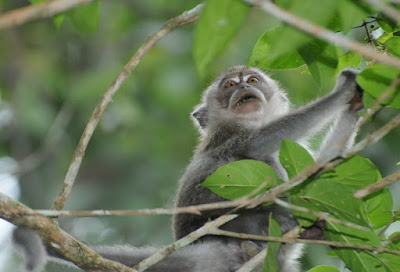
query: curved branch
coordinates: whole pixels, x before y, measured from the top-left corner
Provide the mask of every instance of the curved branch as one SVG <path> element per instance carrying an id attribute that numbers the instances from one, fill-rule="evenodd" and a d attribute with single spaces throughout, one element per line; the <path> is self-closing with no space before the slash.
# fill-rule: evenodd
<path id="1" fill-rule="evenodd" d="M 113 97 L 123 83 L 145 55 L 156 43 L 166 35 L 178 27 L 185 25 L 194 23 L 201 9 L 202 5 L 199 5 L 194 8 L 170 20 L 153 35 L 149 37 L 146 41 L 137 51 L 134 55 L 101 98 L 99 103 L 94 110 L 81 137 L 66 175 L 64 181 L 62 189 L 54 203 L 52 208 L 56 210 L 61 210 L 64 205 L 74 183 L 89 141 L 105 109 L 112 100 Z"/>
<path id="2" fill-rule="evenodd" d="M 95 0 L 51 0 L 32 5 L 8 12 L 0 16 L 0 31 L 21 25 L 31 21 L 52 17 L 54 15 L 67 11 L 76 7 L 77 6 L 89 3 Z"/>

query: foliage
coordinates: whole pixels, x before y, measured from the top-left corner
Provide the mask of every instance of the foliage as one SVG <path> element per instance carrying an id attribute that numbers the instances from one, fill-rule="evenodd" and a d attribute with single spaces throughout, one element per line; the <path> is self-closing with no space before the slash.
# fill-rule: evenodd
<path id="1" fill-rule="evenodd" d="M 356 80 L 365 91 L 364 104 L 369 106 L 384 92 L 400 74 L 400 70 L 363 58 L 360 54 L 325 42 L 282 23 L 238 0 L 211 1 L 207 0 L 196 26 L 180 30 L 154 48 L 119 92 L 114 102 L 107 110 L 87 152 L 79 179 L 68 204 L 69 209 L 129 209 L 164 205 L 174 192 L 175 184 L 195 144 L 195 130 L 191 128 L 188 114 L 198 99 L 201 86 L 194 67 L 205 82 L 221 68 L 247 60 L 248 64 L 270 70 L 289 89 L 291 98 L 296 102 L 308 100 L 331 88 L 337 73 L 345 67 L 363 69 Z M 196 5 L 199 1 L 175 0 L 154 0 L 150 1 L 97 1 L 54 17 L 52 22 L 45 21 L 29 24 L 2 34 L 0 46 L 1 70 L 0 87 L 2 100 L 10 104 L 14 115 L 13 123 L 2 124 L 3 131 L 0 149 L 2 155 L 21 161 L 41 147 L 50 125 L 63 104 L 72 106 L 72 121 L 62 129 L 60 144 L 55 145 L 37 169 L 21 175 L 22 199 L 34 208 L 49 207 L 58 191 L 73 151 L 90 114 L 100 96 L 142 41 L 166 20 Z M 364 232 L 329 221 L 324 235 L 330 240 L 399 249 L 398 241 L 386 244 L 382 242 L 388 234 L 382 231 L 399 218 L 399 205 L 386 188 L 360 200 L 353 199 L 353 192 L 381 179 L 380 168 L 384 174 L 395 170 L 400 150 L 398 131 L 386 138 L 383 143 L 365 153 L 374 163 L 361 156 L 354 156 L 344 161 L 331 171 L 311 178 L 290 191 L 290 202 L 317 211 L 327 212 L 333 217 L 369 228 Z M 321 26 L 375 47 L 378 51 L 400 57 L 399 25 L 362 0 L 276 0 L 280 7 Z M 167 217 L 166 218 L 66 219 L 64 225 L 67 231 L 92 243 L 130 242 L 136 245 L 170 241 Z M 264 163 L 252 161 L 240 161 L 222 167 L 203 184 L 227 199 L 234 199 L 244 196 L 258 188 L 260 193 L 279 183 L 274 172 Z M 394 254 L 339 248 L 334 248 L 335 255 L 353 271 L 399 271 L 400 257 Z M 292 179 L 313 162 L 312 157 L 301 146 L 284 139 L 280 151 L 280 160 Z M 372 119 L 371 127 L 379 126 L 400 108 L 400 90 L 398 85 L 393 95 L 383 103 L 382 114 Z M 303 227 L 315 223 L 315 216 L 299 212 L 294 212 Z M 19 1 L 1 1 L 2 8 L 10 10 L 18 7 Z M 278 223 L 273 220 L 268 230 L 271 235 L 280 236 Z M 338 271 L 334 267 L 318 266 L 309 271 Z M 267 258 L 272 258 L 276 251 L 276 244 L 270 243 Z M 378 28 L 384 32 L 378 36 L 373 35 Z M 31 0 L 36 4 L 42 0 Z"/>
<path id="2" fill-rule="evenodd" d="M 354 156 L 343 161 L 331 171 L 310 178 L 290 191 L 290 203 L 316 211 L 326 212 L 338 219 L 369 228 L 368 232 L 328 221 L 324 233 L 327 240 L 375 246 L 385 246 L 381 241 L 386 238 L 378 230 L 389 226 L 393 221 L 392 215 L 398 211 L 393 208 L 393 201 L 389 190 L 385 188 L 360 200 L 354 199 L 353 192 L 381 179 L 381 175 L 375 165 L 367 159 L 360 156 Z M 348 67 L 365 68 L 357 77 L 357 82 L 366 92 L 364 104 L 370 105 L 387 90 L 395 79 L 399 77 L 400 71 L 387 65 L 370 63 L 355 52 L 350 52 L 300 32 L 283 24 L 267 30 L 255 44 L 248 65 L 254 65 L 264 69 L 292 69 L 304 66 L 322 90 L 332 86 L 335 75 L 342 69 Z M 364 22 L 363 27 L 376 20 L 384 31 L 379 37 L 373 38 L 367 26 L 365 36 L 370 38 L 367 42 L 375 45 L 378 50 L 385 51 L 399 57 L 399 47 L 398 27 L 389 19 L 381 14 L 375 17 L 376 10 L 361 1 L 344 0 L 340 1 L 306 1 L 284 0 L 275 2 L 280 6 L 323 27 L 339 32 L 343 35 L 351 35 L 351 30 L 360 22 Z M 400 269 L 400 256 L 386 253 L 381 253 L 345 248 L 333 248 L 335 253 L 351 271 L 396 271 Z M 310 154 L 299 145 L 288 140 L 282 140 L 279 158 L 290 178 L 294 178 L 314 162 Z M 219 169 L 207 179 L 213 181 L 212 185 L 208 182 L 202 184 L 210 188 L 217 185 L 224 190 L 217 193 L 223 196 L 234 194 L 236 198 L 246 195 L 250 192 L 234 190 L 229 179 L 220 179 Z M 228 176 L 237 169 L 241 169 L 240 175 L 246 177 L 254 175 L 254 171 L 240 165 L 241 161 L 224 166 L 224 176 Z M 318 218 L 310 213 L 293 211 L 300 225 L 306 227 L 313 225 Z M 383 104 L 399 109 L 400 105 L 400 85 L 396 85 L 393 93 Z M 205 10 L 202 16 L 211 23 L 223 19 L 215 17 Z M 309 271 L 338 271 L 334 268 L 319 266 Z M 197 55 L 195 59 L 198 70 L 202 73 L 206 68 L 196 60 L 203 59 Z M 195 41 L 197 51 L 203 45 L 205 51 L 210 48 Z M 251 184 L 255 188 L 261 185 L 267 178 Z M 211 41 L 213 33 L 208 33 L 207 38 Z M 230 33 L 239 27 L 235 23 Z M 243 179 L 242 183 L 249 183 L 248 179 Z M 394 243 L 389 243 L 386 247 L 391 248 Z M 196 32 L 197 40 L 202 40 Z M 245 14 L 245 10 L 237 13 Z M 225 47 L 230 42 L 226 40 Z"/>

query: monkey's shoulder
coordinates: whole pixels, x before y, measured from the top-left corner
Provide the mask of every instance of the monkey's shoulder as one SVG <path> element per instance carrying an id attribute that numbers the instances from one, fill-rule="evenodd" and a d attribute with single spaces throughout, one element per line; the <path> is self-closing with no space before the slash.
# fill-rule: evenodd
<path id="1" fill-rule="evenodd" d="M 226 123 L 211 129 L 205 138 L 201 142 L 198 149 L 199 152 L 208 152 L 212 154 L 214 152 L 218 152 L 214 155 L 220 156 L 227 152 L 232 153 L 239 148 L 243 148 L 244 140 L 248 138 L 250 131 L 246 128 L 236 123 Z"/>

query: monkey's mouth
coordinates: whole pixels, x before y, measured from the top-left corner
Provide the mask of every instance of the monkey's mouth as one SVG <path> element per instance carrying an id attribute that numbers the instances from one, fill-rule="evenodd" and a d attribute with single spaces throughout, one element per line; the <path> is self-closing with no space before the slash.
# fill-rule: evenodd
<path id="1" fill-rule="evenodd" d="M 253 101 L 259 101 L 259 100 L 256 95 L 252 94 L 247 94 L 241 98 L 240 99 L 236 104 L 236 106 L 239 106 L 243 104 L 244 103 L 250 102 Z"/>
<path id="2" fill-rule="evenodd" d="M 244 94 L 238 94 L 238 98 L 233 101 L 233 110 L 235 113 L 242 114 L 246 114 L 255 112 L 259 110 L 260 108 L 260 104 L 261 100 L 255 93 L 246 91 Z"/>

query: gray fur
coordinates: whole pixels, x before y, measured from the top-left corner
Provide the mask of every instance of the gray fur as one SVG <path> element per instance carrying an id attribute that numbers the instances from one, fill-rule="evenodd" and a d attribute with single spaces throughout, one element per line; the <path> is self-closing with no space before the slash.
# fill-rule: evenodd
<path id="1" fill-rule="evenodd" d="M 277 83 L 259 69 L 242 66 L 235 66 L 222 73 L 206 90 L 203 96 L 202 103 L 195 108 L 192 117 L 201 132 L 200 142 L 190 163 L 180 181 L 175 204 L 178 207 L 216 202 L 225 200 L 206 188 L 199 185 L 219 167 L 233 161 L 244 159 L 253 159 L 263 161 L 273 167 L 281 179 L 288 180 L 287 174 L 279 161 L 278 153 L 282 139 L 290 139 L 306 145 L 307 139 L 329 122 L 334 121 L 334 125 L 327 136 L 317 157 L 323 161 L 336 157 L 346 148 L 352 145 L 355 135 L 355 126 L 359 117 L 354 109 L 349 106 L 354 95 L 356 87 L 355 78 L 358 72 L 354 70 L 345 70 L 339 75 L 336 86 L 331 93 L 301 108 L 290 111 L 287 96 Z M 246 241 L 228 237 L 208 236 L 195 243 L 174 253 L 147 271 L 234 271 L 263 248 L 267 243 Z M 284 234 L 297 225 L 296 220 L 289 211 L 275 205 L 265 207 L 261 206 L 250 210 L 241 211 L 236 219 L 221 227 L 226 230 L 257 235 L 268 235 L 268 220 L 270 212 L 279 223 Z M 226 213 L 228 209 L 205 211 L 200 215 L 178 214 L 173 217 L 173 230 L 175 239 L 179 239 L 202 226 L 208 221 Z M 136 248 L 127 246 L 93 248 L 102 256 L 131 266 L 157 252 L 157 248 Z M 29 236 L 16 233 L 16 237 L 24 237 L 17 244 L 26 246 L 24 252 L 28 263 L 37 258 L 38 263 L 29 266 L 33 272 L 41 271 L 44 264 L 43 257 L 37 257 L 37 253 L 43 254 L 44 248 L 39 238 L 28 231 Z M 302 255 L 301 244 L 291 245 L 287 244 L 281 247 L 277 257 L 281 272 L 296 272 L 300 271 L 297 259 Z M 250 248 L 255 254 L 251 254 L 244 248 Z M 43 248 L 36 252 L 32 247 Z M 349 139 L 344 141 L 344 135 Z"/>

